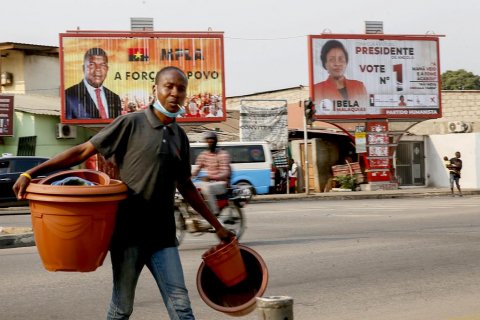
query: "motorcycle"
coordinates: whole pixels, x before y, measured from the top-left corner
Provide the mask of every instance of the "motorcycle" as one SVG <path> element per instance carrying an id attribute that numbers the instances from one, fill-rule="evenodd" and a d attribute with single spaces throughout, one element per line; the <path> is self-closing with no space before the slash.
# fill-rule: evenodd
<path id="1" fill-rule="evenodd" d="M 288 169 L 280 167 L 277 167 L 277 169 L 275 175 L 275 193 L 279 194 L 283 194 L 287 193 L 287 188 L 288 182 L 287 184 L 288 174 Z"/>
<path id="2" fill-rule="evenodd" d="M 223 224 L 226 229 L 236 234 L 237 239 L 240 239 L 245 230 L 246 219 L 242 208 L 250 201 L 253 194 L 251 189 L 234 185 L 230 188 L 228 188 L 226 193 L 221 195 L 217 195 L 217 204 L 219 212 L 216 216 L 219 221 Z M 177 190 L 175 197 L 175 208 L 176 235 L 179 245 L 187 232 L 197 236 L 207 233 L 215 233 L 215 229 L 198 213 L 189 205 Z"/>

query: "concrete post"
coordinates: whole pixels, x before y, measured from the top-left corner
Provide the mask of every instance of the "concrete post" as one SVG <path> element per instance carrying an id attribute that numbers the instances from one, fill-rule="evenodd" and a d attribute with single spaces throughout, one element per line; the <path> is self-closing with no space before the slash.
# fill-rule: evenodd
<path id="1" fill-rule="evenodd" d="M 293 298 L 286 296 L 268 296 L 266 297 L 257 297 L 257 310 L 258 320 L 293 320 Z"/>

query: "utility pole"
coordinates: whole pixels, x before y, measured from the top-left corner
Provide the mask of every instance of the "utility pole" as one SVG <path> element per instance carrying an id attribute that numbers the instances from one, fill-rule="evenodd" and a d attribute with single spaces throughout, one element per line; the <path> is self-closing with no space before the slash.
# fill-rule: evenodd
<path id="1" fill-rule="evenodd" d="M 304 105 L 304 155 L 305 159 L 304 163 L 305 167 L 305 192 L 308 196 L 309 192 L 309 176 L 308 145 L 308 136 L 307 125 L 311 124 L 313 120 L 314 109 L 314 105 L 311 99 L 309 97 L 309 99 L 303 101 Z"/>

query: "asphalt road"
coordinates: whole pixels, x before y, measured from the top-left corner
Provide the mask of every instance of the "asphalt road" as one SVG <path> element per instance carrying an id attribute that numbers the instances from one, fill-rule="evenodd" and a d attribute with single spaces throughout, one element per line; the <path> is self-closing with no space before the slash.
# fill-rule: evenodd
<path id="1" fill-rule="evenodd" d="M 240 242 L 258 251 L 267 263 L 270 276 L 266 295 L 285 295 L 293 297 L 295 319 L 308 320 L 330 319 L 334 320 L 353 319 L 385 320 L 426 319 L 472 320 L 480 318 L 480 267 L 480 225 L 478 205 L 480 197 L 471 196 L 462 198 L 440 197 L 436 198 L 329 201 L 294 201 L 250 204 L 247 208 L 247 230 Z M 108 258 L 102 267 L 91 273 L 52 273 L 44 270 L 35 247 L 0 249 L 0 319 L 76 319 L 81 320 L 104 319 L 110 294 L 111 274 Z M 186 277 L 197 319 L 216 320 L 231 318 L 208 307 L 200 298 L 195 287 L 195 278 L 201 254 L 217 241 L 212 234 L 199 237 L 187 237 L 180 250 Z M 161 298 L 150 274 L 145 270 L 138 285 L 134 314 L 131 320 L 168 319 Z M 254 311 L 241 319 L 253 320 L 259 319 Z"/>

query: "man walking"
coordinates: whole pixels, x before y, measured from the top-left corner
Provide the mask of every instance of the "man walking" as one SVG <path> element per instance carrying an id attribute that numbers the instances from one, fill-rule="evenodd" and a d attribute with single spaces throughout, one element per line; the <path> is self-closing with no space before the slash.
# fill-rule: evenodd
<path id="1" fill-rule="evenodd" d="M 128 187 L 128 198 L 120 203 L 110 249 L 112 265 L 113 283 L 112 297 L 107 317 L 108 320 L 127 320 L 132 314 L 137 283 L 144 266 L 149 269 L 159 289 L 170 318 L 176 320 L 194 320 L 194 316 L 185 282 L 175 233 L 174 200 L 176 187 L 197 213 L 198 211 L 216 231 L 217 236 L 224 242 L 229 242 L 235 235 L 225 229 L 209 209 L 191 181 L 191 175 L 189 143 L 186 133 L 176 122 L 176 117 L 184 110 L 180 108 L 186 97 L 188 78 L 180 68 L 170 66 L 162 69 L 157 74 L 153 88 L 155 99 L 154 103 L 144 110 L 120 116 L 85 143 L 72 147 L 49 160 L 21 174 L 14 186 L 14 190 L 19 199 L 24 199 L 26 189 L 32 178 L 46 172 L 76 165 L 99 153 L 106 158 L 114 157 L 119 167 L 120 178 Z"/>

